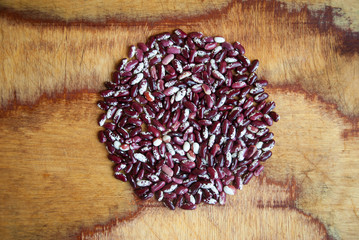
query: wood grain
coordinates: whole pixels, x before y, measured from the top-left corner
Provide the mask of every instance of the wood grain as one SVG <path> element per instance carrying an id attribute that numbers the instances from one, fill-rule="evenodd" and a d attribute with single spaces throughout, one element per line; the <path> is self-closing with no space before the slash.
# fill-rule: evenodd
<path id="1" fill-rule="evenodd" d="M 356 1 L 314 1 L 311 5 L 305 1 L 289 1 L 285 3 L 273 1 L 230 2 L 222 1 L 182 1 L 181 5 L 159 1 L 135 1 L 116 3 L 112 1 L 87 1 L 84 7 L 67 1 L 55 2 L 18 0 L 14 1 L 0 0 L 0 7 L 0 87 L 0 100 L 2 108 L 0 118 L 0 234 L 3 239 L 61 239 L 70 238 L 97 239 L 167 239 L 175 237 L 184 239 L 356 239 L 359 226 L 359 197 L 357 173 L 359 169 L 359 151 L 357 146 L 359 138 L 359 96 L 357 92 L 359 85 L 359 39 L 356 14 L 359 10 Z M 221 207 L 202 206 L 194 212 L 177 211 L 172 213 L 153 201 L 144 203 L 134 197 L 128 184 L 121 183 L 112 177 L 111 163 L 106 159 L 106 150 L 97 140 L 97 116 L 100 112 L 95 105 L 103 82 L 108 80 L 117 61 L 126 55 L 127 46 L 145 40 L 149 35 L 163 31 L 170 31 L 178 26 L 187 31 L 200 30 L 207 35 L 223 35 L 230 41 L 240 40 L 246 48 L 248 57 L 261 59 L 259 75 L 272 83 L 269 91 L 282 118 L 272 129 L 275 134 L 277 144 L 272 159 L 266 163 L 265 175 L 254 181 L 235 196 L 230 197 L 228 205 Z"/>
<path id="2" fill-rule="evenodd" d="M 97 224 L 105 224 L 109 219 L 136 211 L 138 207 L 135 203 L 130 186 L 126 184 L 120 184 L 112 176 L 111 162 L 106 161 L 106 150 L 95 141 L 88 141 L 96 138 L 96 129 L 93 116 L 98 115 L 99 110 L 93 107 L 95 103 L 94 94 L 69 101 L 64 99 L 53 101 L 43 99 L 37 106 L 32 109 L 21 107 L 15 111 L 10 111 L 0 119 L 2 131 L 0 135 L 1 155 L 0 169 L 1 173 L 0 183 L 2 192 L 1 199 L 1 236 L 8 239 L 38 239 L 61 238 L 69 234 L 75 234 L 81 226 L 91 226 Z"/>
<path id="3" fill-rule="evenodd" d="M 261 75 L 267 77 L 274 85 L 297 84 L 310 93 L 316 93 L 325 100 L 337 104 L 340 111 L 349 116 L 359 116 L 359 96 L 355 94 L 358 87 L 358 72 L 354 69 L 359 65 L 358 58 L 359 45 L 357 34 L 337 29 L 329 23 L 323 26 L 318 23 L 308 10 L 304 9 L 299 12 L 289 12 L 278 3 L 259 2 L 255 4 L 245 4 L 235 3 L 221 14 L 214 15 L 209 19 L 190 18 L 183 26 L 180 22 L 166 20 L 153 24 L 146 22 L 132 26 L 123 26 L 115 23 L 96 28 L 90 25 L 75 23 L 68 25 L 56 26 L 50 23 L 46 24 L 24 22 L 14 25 L 16 21 L 9 17 L 1 18 L 0 24 L 2 31 L 2 43 L 0 60 L 4 63 L 0 72 L 4 85 L 0 90 L 1 96 L 1 102 L 3 106 L 15 100 L 20 103 L 32 103 L 43 94 L 61 93 L 65 89 L 70 92 L 85 89 L 99 89 L 103 82 L 108 80 L 109 73 L 113 70 L 115 62 L 126 54 L 128 45 L 141 41 L 145 41 L 146 37 L 157 32 L 171 30 L 179 26 L 188 31 L 199 29 L 209 35 L 223 35 L 230 41 L 240 40 L 247 49 L 248 57 L 261 59 Z M 27 71 L 23 70 L 23 65 L 27 65 Z M 244 11 L 247 15 L 237 14 Z M 251 16 L 250 22 L 246 16 Z M 348 54 L 341 54 L 344 50 Z M 13 69 L 19 70 L 14 73 Z"/>
<path id="4" fill-rule="evenodd" d="M 77 21 L 86 21 L 96 23 L 107 22 L 112 19 L 119 21 L 131 22 L 153 20 L 161 20 L 164 18 L 175 18 L 180 19 L 184 17 L 195 16 L 199 13 L 204 14 L 223 8 L 227 7 L 230 2 L 229 0 L 220 0 L 212 1 L 208 0 L 194 1 L 196 0 L 180 1 L 170 0 L 164 1 L 160 0 L 146 1 L 141 0 L 125 1 L 108 0 L 106 1 L 91 0 L 83 1 L 73 1 L 69 0 L 59 1 L 49 1 L 37 0 L 31 1 L 25 0 L 2 0 L 2 6 L 7 9 L 16 12 L 31 12 L 31 18 L 38 18 L 42 21 L 50 20 L 70 22 Z"/>
<path id="5" fill-rule="evenodd" d="M 164 19 L 180 21 L 189 17 L 198 17 L 199 14 L 210 14 L 231 6 L 234 1 L 226 0 L 221 0 L 211 1 L 207 0 L 195 1 L 194 0 L 180 1 L 171 0 L 165 1 L 158 0 L 146 1 L 139 0 L 125 1 L 117 1 L 113 0 L 101 1 L 96 0 L 78 1 L 62 0 L 64 1 L 51 1 L 35 0 L 31 1 L 25 0 L 1 0 L 2 7 L 7 9 L 24 17 L 24 13 L 31 13 L 30 19 L 40 19 L 41 22 L 54 20 L 54 22 L 78 22 L 85 21 L 95 23 L 104 23 L 112 20 L 131 23 L 141 21 L 156 21 Z M 323 13 L 328 10 L 334 14 L 333 21 L 336 26 L 347 29 L 349 28 L 355 31 L 359 31 L 359 1 L 323 0 L 284 0 L 280 6 L 291 11 L 301 11 L 301 9 L 307 7 L 310 11 Z M 324 25 L 328 20 L 323 20 Z M 248 5 L 248 2 L 243 5 Z"/>

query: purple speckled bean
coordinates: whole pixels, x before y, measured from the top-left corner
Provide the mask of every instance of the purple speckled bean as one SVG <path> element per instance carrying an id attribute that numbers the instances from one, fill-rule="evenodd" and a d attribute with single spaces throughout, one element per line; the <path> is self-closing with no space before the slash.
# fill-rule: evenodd
<path id="1" fill-rule="evenodd" d="M 272 119 L 274 122 L 278 122 L 280 120 L 280 116 L 275 112 L 273 111 L 268 114 Z"/>
<path id="2" fill-rule="evenodd" d="M 129 72 L 135 68 L 139 62 L 137 59 L 135 59 L 130 61 L 126 64 L 126 65 L 124 69 L 126 72 Z"/>
<path id="3" fill-rule="evenodd" d="M 254 172 L 254 176 L 257 176 L 257 178 L 264 169 L 264 166 L 262 165 L 258 165 Z"/>
<path id="4" fill-rule="evenodd" d="M 262 161 L 263 162 L 270 158 L 272 156 L 272 152 L 271 151 L 267 151 L 265 152 L 260 156 L 259 161 Z"/>
<path id="5" fill-rule="evenodd" d="M 160 190 L 164 187 L 166 183 L 163 181 L 159 181 L 161 182 L 156 183 L 151 186 L 151 190 L 152 192 L 156 192 Z"/>
<path id="6" fill-rule="evenodd" d="M 164 65 L 168 65 L 174 58 L 174 54 L 169 54 L 167 55 L 163 58 L 162 63 Z"/>
<path id="7" fill-rule="evenodd" d="M 250 181 L 254 174 L 252 173 L 254 172 L 250 172 L 248 173 L 244 176 L 243 183 L 244 185 L 248 184 L 249 180 Z"/>
<path id="8" fill-rule="evenodd" d="M 275 142 L 267 127 L 279 120 L 279 115 L 272 111 L 275 106 L 274 102 L 267 102 L 268 95 L 264 90 L 269 81 L 259 79 L 255 72 L 260 64 L 258 60 L 251 61 L 244 56 L 245 50 L 239 42 L 229 43 L 222 37 L 204 37 L 199 31 L 187 34 L 180 29 L 176 29 L 173 33 L 161 33 L 149 38 L 146 44 L 142 43 L 130 47 L 129 59 L 122 59 L 112 77 L 112 82 L 105 83 L 106 89 L 99 94 L 105 99 L 97 104 L 104 111 L 99 120 L 99 125 L 106 129 L 98 133 L 99 141 L 105 143 L 110 160 L 118 164 L 115 177 L 129 182 L 135 189 L 136 195 L 145 200 L 151 198 L 156 192 L 156 197 L 171 209 L 178 207 L 186 209 L 193 209 L 202 201 L 208 204 L 225 204 L 226 194 L 234 194 L 236 189 L 241 189 L 243 184 L 247 184 L 253 176 L 258 176 L 264 167 L 261 163 L 271 157 Z"/>
<path id="9" fill-rule="evenodd" d="M 152 125 L 148 125 L 147 127 L 148 131 L 152 133 L 155 137 L 160 137 L 161 133 L 160 132 L 157 128 Z"/>

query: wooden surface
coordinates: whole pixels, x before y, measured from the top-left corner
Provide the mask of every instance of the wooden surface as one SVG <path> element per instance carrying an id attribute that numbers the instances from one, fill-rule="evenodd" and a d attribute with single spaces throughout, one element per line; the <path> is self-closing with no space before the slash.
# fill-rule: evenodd
<path id="1" fill-rule="evenodd" d="M 359 10 L 358 1 L 249 1 L 138 1 L 84 1 L 0 0 L 0 171 L 0 239 L 358 239 L 359 219 L 359 128 L 358 124 L 359 114 Z M 107 160 L 105 147 L 97 141 L 97 116 L 101 112 L 95 105 L 103 82 L 108 80 L 117 61 L 126 54 L 129 45 L 145 40 L 151 34 L 171 30 L 178 27 L 186 31 L 199 30 L 208 35 L 222 35 L 230 41 L 239 40 L 246 48 L 248 57 L 261 59 L 259 75 L 271 83 L 268 91 L 276 104 L 282 120 L 272 128 L 277 144 L 263 174 L 234 196 L 230 196 L 226 206 L 201 206 L 195 211 L 169 211 L 155 201 L 141 202 L 133 195 L 129 184 L 122 183 L 112 177 L 111 163 Z"/>

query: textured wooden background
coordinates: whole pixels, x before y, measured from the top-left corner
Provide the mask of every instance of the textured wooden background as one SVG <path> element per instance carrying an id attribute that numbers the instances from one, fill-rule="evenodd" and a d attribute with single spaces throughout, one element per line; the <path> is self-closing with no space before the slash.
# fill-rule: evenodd
<path id="1" fill-rule="evenodd" d="M 359 2 L 355 0 L 277 1 L 171 0 L 140 1 L 90 0 L 84 1 L 0 0 L 0 233 L 1 239 L 247 239 L 358 239 L 359 219 L 359 125 Z M 128 184 L 119 182 L 112 177 L 111 163 L 107 160 L 105 147 L 97 141 L 97 117 L 100 112 L 95 104 L 99 97 L 97 93 L 109 78 L 116 62 L 126 54 L 129 45 L 145 40 L 151 34 L 172 30 L 179 27 L 186 31 L 200 30 L 207 35 L 223 35 L 229 41 L 239 40 L 246 48 L 248 57 L 261 59 L 259 75 L 272 83 L 268 90 L 276 104 L 282 120 L 272 127 L 277 144 L 263 174 L 234 196 L 230 196 L 226 206 L 201 206 L 195 211 L 169 211 L 155 201 L 141 202 L 135 198 Z"/>

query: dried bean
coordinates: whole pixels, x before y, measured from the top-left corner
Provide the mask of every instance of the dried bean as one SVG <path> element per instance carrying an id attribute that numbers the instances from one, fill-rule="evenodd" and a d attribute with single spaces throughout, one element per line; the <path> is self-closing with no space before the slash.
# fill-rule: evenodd
<path id="1" fill-rule="evenodd" d="M 180 29 L 176 29 L 172 34 L 167 32 L 150 37 L 146 43 L 139 43 L 130 47 L 128 59 L 122 59 L 117 67 L 117 71 L 112 74 L 112 81 L 104 83 L 107 89 L 99 92 L 104 101 L 98 101 L 98 106 L 105 112 L 99 117 L 98 124 L 106 129 L 98 133 L 99 141 L 106 144 L 110 160 L 116 163 L 115 177 L 123 181 L 128 181 L 135 189 L 136 195 L 145 200 L 151 198 L 155 193 L 158 200 L 171 209 L 178 207 L 185 209 L 193 209 L 202 201 L 208 204 L 225 203 L 227 194 L 234 194 L 236 189 L 241 189 L 243 184 L 247 184 L 253 176 L 258 176 L 263 170 L 264 166 L 259 163 L 270 159 L 275 142 L 267 127 L 279 120 L 279 115 L 273 111 L 276 103 L 267 101 L 268 95 L 263 89 L 268 85 L 268 81 L 258 78 L 256 71 L 259 65 L 258 59 L 251 61 L 244 56 L 245 50 L 239 42 L 229 43 L 222 37 L 205 37 L 199 32 L 186 33 Z"/>

